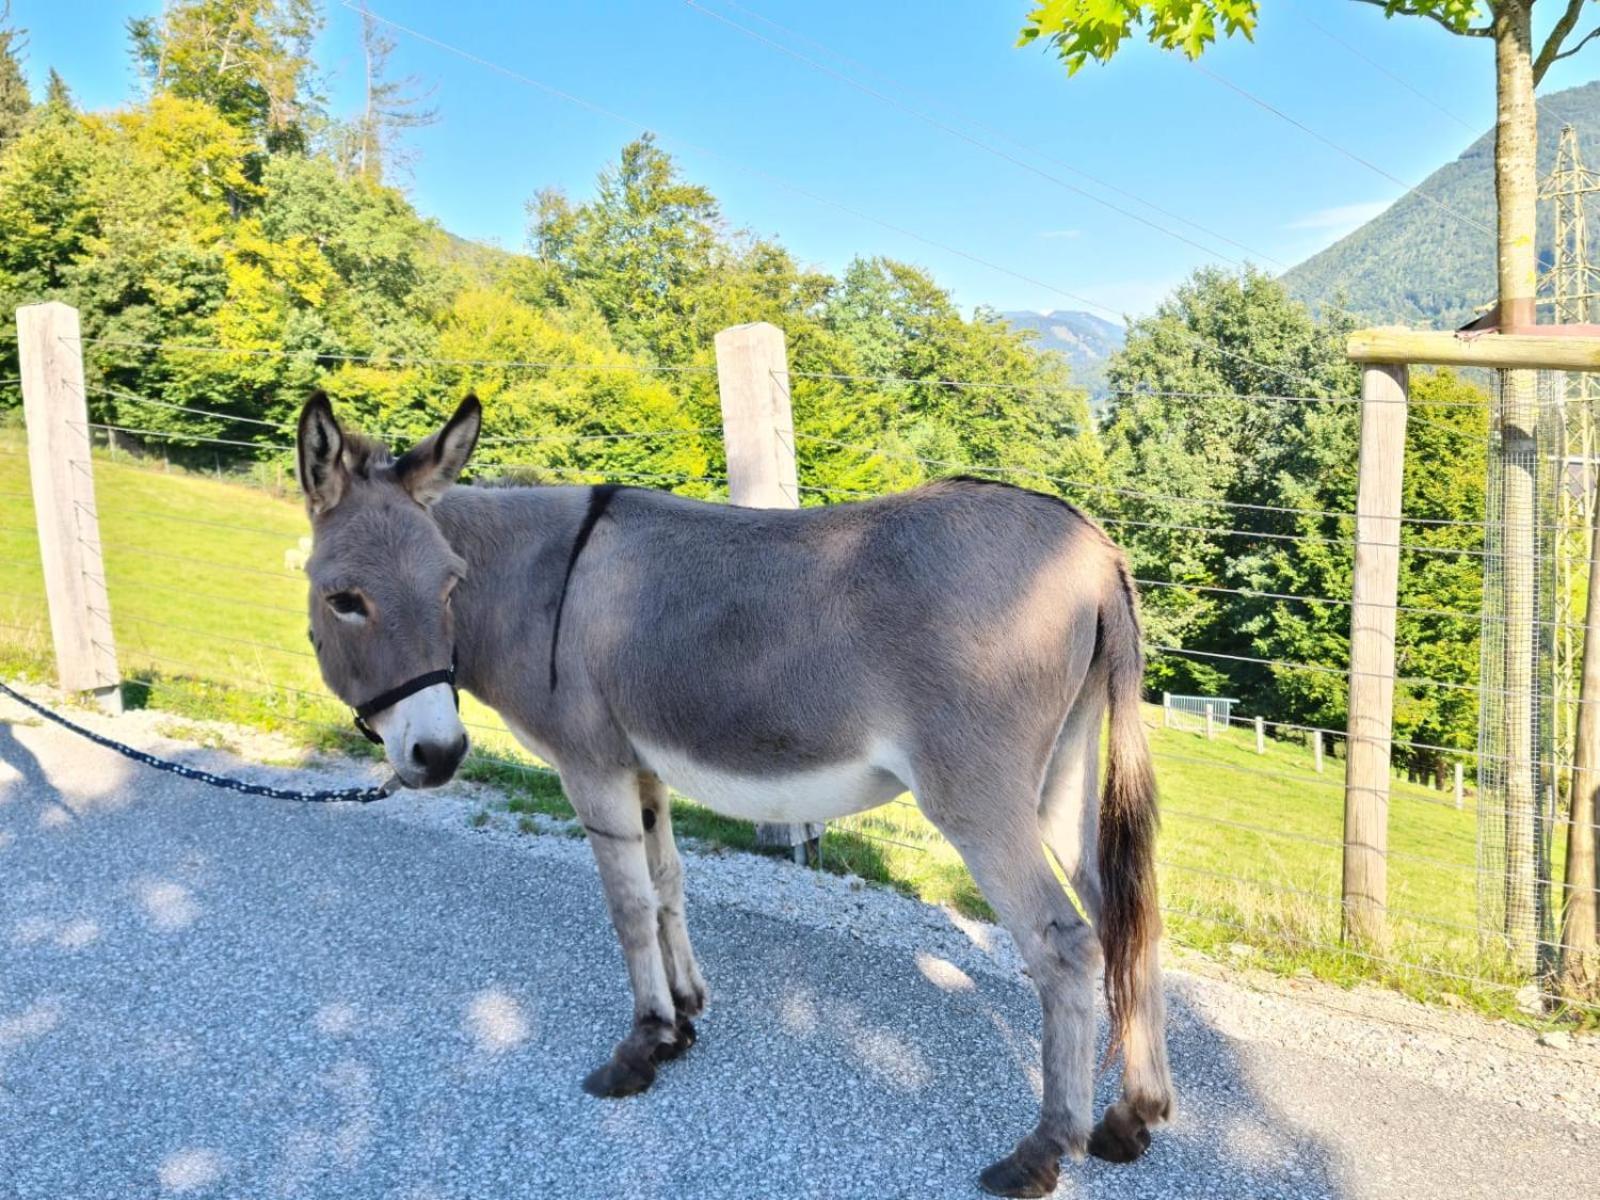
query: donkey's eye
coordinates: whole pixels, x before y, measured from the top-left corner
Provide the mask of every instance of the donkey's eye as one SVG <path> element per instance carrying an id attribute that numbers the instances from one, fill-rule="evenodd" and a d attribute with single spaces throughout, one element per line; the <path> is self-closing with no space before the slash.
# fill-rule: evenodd
<path id="1" fill-rule="evenodd" d="M 357 592 L 348 590 L 332 593 L 326 597 L 326 602 L 336 615 L 345 620 L 363 620 L 367 615 L 367 607 L 364 598 Z"/>

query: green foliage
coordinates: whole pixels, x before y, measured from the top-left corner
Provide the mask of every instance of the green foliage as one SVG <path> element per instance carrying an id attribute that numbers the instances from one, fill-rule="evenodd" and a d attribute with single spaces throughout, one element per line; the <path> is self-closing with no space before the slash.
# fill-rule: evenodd
<path id="1" fill-rule="evenodd" d="M 1219 37 L 1241 36 L 1253 41 L 1261 0 L 1042 0 L 1027 15 L 1018 45 L 1042 40 L 1054 48 L 1072 75 L 1091 59 L 1102 64 L 1110 61 L 1136 29 L 1142 29 L 1148 42 L 1165 50 L 1179 50 L 1192 60 L 1199 58 Z M 1425 17 L 1460 35 L 1476 31 L 1472 24 L 1483 7 L 1477 0 L 1380 0 L 1386 16 L 1404 15 Z"/>
<path id="2" fill-rule="evenodd" d="M 45 104 L 50 107 L 65 110 L 72 110 L 75 106 L 70 90 L 62 76 L 52 67 L 48 74 Z"/>
<path id="3" fill-rule="evenodd" d="M 1252 271 L 1237 275 L 1202 269 L 1151 317 L 1135 323 L 1108 371 L 1115 388 L 1104 434 L 1110 474 L 1120 488 L 1101 508 L 1112 531 L 1127 549 L 1138 577 L 1190 587 L 1149 586 L 1144 605 L 1148 642 L 1172 648 L 1152 658 L 1151 683 L 1167 690 L 1233 695 L 1277 721 L 1340 729 L 1345 723 L 1351 582 L 1360 406 L 1340 401 L 1355 395 L 1359 381 L 1343 355 L 1344 321 L 1315 322 L 1278 282 Z M 1460 617 L 1404 613 L 1399 626 L 1400 675 L 1470 685 L 1477 680 L 1482 531 L 1486 461 L 1486 396 L 1456 376 L 1417 376 L 1407 446 L 1405 544 L 1425 547 L 1402 555 L 1401 604 Z M 1416 684 L 1397 688 L 1396 736 L 1436 746 L 1470 749 L 1476 727 L 1475 697 L 1470 691 Z M 1399 748 L 1397 757 L 1421 768 L 1439 768 L 1440 753 Z M 1222 344 L 1232 358 L 1204 348 L 1206 341 Z"/>
<path id="4" fill-rule="evenodd" d="M 322 24 L 319 0 L 179 0 L 166 6 L 161 16 L 130 19 L 128 26 L 134 59 L 152 95 L 163 93 L 208 104 L 235 126 L 250 133 L 265 149 L 276 150 L 298 149 L 306 144 L 308 119 L 315 111 L 318 99 L 311 93 L 311 45 Z"/>
<path id="5" fill-rule="evenodd" d="M 1127 492 L 1110 494 L 1103 510 L 1141 578 L 1206 587 L 1231 586 L 1253 554 L 1280 548 L 1295 558 L 1302 547 L 1275 538 L 1294 532 L 1275 507 L 1298 508 L 1296 471 L 1329 454 L 1316 440 L 1328 434 L 1326 407 L 1265 398 L 1284 395 L 1322 397 L 1352 394 L 1354 376 L 1343 355 L 1341 326 L 1317 324 L 1272 278 L 1251 269 L 1240 275 L 1203 268 L 1150 317 L 1132 324 L 1125 349 L 1113 358 L 1107 372 L 1114 391 L 1103 432 L 1111 473 Z M 1144 605 L 1152 643 L 1217 653 L 1249 653 L 1238 624 L 1252 613 L 1236 597 L 1172 587 L 1154 587 Z M 1153 678 L 1169 690 L 1231 691 L 1240 696 L 1258 693 L 1266 683 L 1262 671 L 1207 658 L 1165 655 L 1153 662 Z M 1209 526 L 1245 531 L 1229 535 L 1207 532 Z"/>
<path id="6" fill-rule="evenodd" d="M 0 26 L 0 151 L 19 135 L 32 108 L 32 103 L 27 84 L 21 69 L 20 54 L 25 42 L 22 31 Z M 9 5 L 0 6 L 0 24 L 6 19 Z"/>
<path id="7" fill-rule="evenodd" d="M 1045 0 L 1028 14 L 1019 45 L 1042 38 L 1056 49 L 1071 75 L 1091 59 L 1103 63 L 1109 61 L 1136 27 L 1142 27 L 1150 43 L 1167 50 L 1178 49 L 1194 60 L 1217 38 L 1219 26 L 1224 35 L 1252 37 L 1258 13 L 1258 0 Z"/>

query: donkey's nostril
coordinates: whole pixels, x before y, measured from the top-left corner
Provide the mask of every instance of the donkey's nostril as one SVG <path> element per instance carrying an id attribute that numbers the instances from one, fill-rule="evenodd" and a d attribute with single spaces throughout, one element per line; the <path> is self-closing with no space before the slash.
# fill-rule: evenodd
<path id="1" fill-rule="evenodd" d="M 449 779 L 464 757 L 468 746 L 467 737 L 463 734 L 451 743 L 419 741 L 413 745 L 411 756 L 414 763 L 424 771 L 424 783 L 430 785 L 441 783 Z"/>

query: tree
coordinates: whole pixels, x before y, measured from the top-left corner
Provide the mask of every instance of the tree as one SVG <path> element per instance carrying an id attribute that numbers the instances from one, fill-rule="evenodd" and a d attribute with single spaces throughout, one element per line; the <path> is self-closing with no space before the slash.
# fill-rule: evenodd
<path id="1" fill-rule="evenodd" d="M 1126 486 L 1103 502 L 1113 531 L 1128 550 L 1138 576 L 1156 581 L 1144 602 L 1152 643 L 1212 655 L 1279 657 L 1273 631 L 1288 622 L 1313 617 L 1298 607 L 1202 589 L 1238 587 L 1285 592 L 1268 584 L 1283 567 L 1276 565 L 1291 535 L 1326 532 L 1297 527 L 1287 510 L 1333 508 L 1295 490 L 1296 467 L 1334 457 L 1325 444 L 1348 422 L 1344 407 L 1270 400 L 1285 370 L 1303 378 L 1307 397 L 1348 395 L 1354 375 L 1342 352 L 1343 325 L 1336 320 L 1319 325 L 1273 278 L 1253 269 L 1236 274 L 1209 267 L 1196 272 L 1153 315 L 1131 324 L 1125 348 L 1112 358 L 1107 374 L 1113 391 L 1103 432 L 1111 476 Z M 1228 659 L 1168 653 L 1152 657 L 1152 678 L 1165 687 L 1215 691 L 1225 686 L 1292 719 L 1321 718 L 1327 707 L 1314 687 L 1332 677 L 1269 671 Z M 1326 643 L 1302 661 L 1329 662 Z M 1307 578 L 1336 569 L 1332 560 L 1315 571 L 1307 560 Z M 1311 594 L 1335 595 L 1320 578 Z M 1318 484 L 1331 482 L 1319 469 L 1308 473 Z M 1227 535 L 1204 532 L 1216 527 L 1241 531 Z"/>
<path id="2" fill-rule="evenodd" d="M 47 107 L 69 112 L 76 108 L 70 89 L 61 75 L 52 67 L 48 74 L 45 103 Z"/>
<path id="3" fill-rule="evenodd" d="M 128 22 L 134 60 L 152 93 L 162 92 L 211 104 L 230 122 L 254 135 L 264 150 L 299 149 L 306 145 L 309 110 L 317 104 L 311 88 L 311 44 L 322 23 L 318 0 L 175 0 L 159 18 L 139 17 Z"/>
<path id="4" fill-rule="evenodd" d="M 624 147 L 617 163 L 600 174 L 594 199 L 574 209 L 560 194 L 546 193 L 537 198 L 530 239 L 534 253 L 569 283 L 590 295 L 625 348 L 645 351 L 663 363 L 685 363 L 708 344 L 697 304 L 713 272 L 726 263 L 720 207 L 705 187 L 685 181 L 673 159 L 647 134 Z"/>
<path id="5" fill-rule="evenodd" d="M 6 27 L 4 23 L 9 19 L 10 7 L 9 0 L 0 5 L 0 152 L 4 151 L 21 133 L 32 105 L 27 83 L 22 73 L 19 57 L 25 43 L 22 31 Z"/>
<path id="6" fill-rule="evenodd" d="M 384 32 L 379 22 L 363 3 L 361 8 L 365 82 L 365 108 L 357 123 L 354 153 L 356 173 L 371 183 L 382 183 L 386 168 L 404 165 L 408 159 L 399 139 L 405 131 L 430 125 L 438 120 L 437 109 L 424 107 L 431 92 L 421 92 L 418 77 L 388 78 L 388 61 L 396 47 L 395 41 Z"/>
<path id="7" fill-rule="evenodd" d="M 1532 26 L 1533 0 L 1355 0 L 1381 8 L 1386 15 L 1425 18 L 1456 35 L 1490 40 L 1494 47 L 1497 106 L 1495 164 L 1497 211 L 1498 322 L 1508 332 L 1535 325 L 1537 150 L 1535 88 L 1554 63 L 1575 54 L 1600 34 L 1600 25 L 1578 35 L 1586 0 L 1566 0 L 1542 45 L 1535 42 Z M 1139 26 L 1152 44 L 1197 58 L 1220 36 L 1253 36 L 1260 0 L 1045 0 L 1027 14 L 1022 43 L 1042 39 L 1056 48 L 1071 74 L 1091 59 L 1108 62 Z M 1508 571 L 1505 593 L 1506 833 L 1508 892 L 1532 897 L 1539 889 L 1533 728 L 1534 718 L 1532 667 L 1537 637 L 1529 591 Z M 1500 471 L 1505 509 L 1505 554 L 1513 561 L 1531 559 L 1535 551 L 1534 490 L 1536 379 L 1531 371 L 1509 371 L 1502 378 Z M 1514 959 L 1531 973 L 1540 963 L 1536 905 L 1507 907 L 1506 934 Z M 1567 882 L 1593 889 L 1594 879 Z M 1600 704 L 1598 695 L 1582 698 Z"/>

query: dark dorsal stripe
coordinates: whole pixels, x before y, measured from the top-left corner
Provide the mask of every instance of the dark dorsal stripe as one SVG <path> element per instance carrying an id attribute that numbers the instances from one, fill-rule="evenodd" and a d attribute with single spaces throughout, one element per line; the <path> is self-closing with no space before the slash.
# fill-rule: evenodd
<path id="1" fill-rule="evenodd" d="M 552 692 L 558 687 L 557 653 L 563 613 L 571 578 L 579 558 L 600 518 L 604 515 L 613 497 L 620 489 L 619 485 L 603 484 L 591 488 L 587 508 L 571 548 L 554 617 L 549 654 L 549 677 Z"/>

